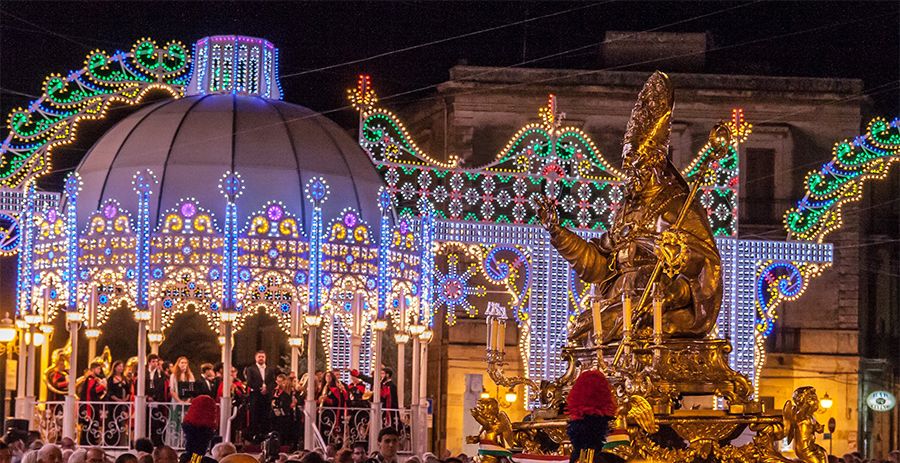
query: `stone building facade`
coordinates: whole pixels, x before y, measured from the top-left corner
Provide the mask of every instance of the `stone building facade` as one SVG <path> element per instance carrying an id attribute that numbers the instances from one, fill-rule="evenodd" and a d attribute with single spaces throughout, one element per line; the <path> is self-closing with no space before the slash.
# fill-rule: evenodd
<path id="1" fill-rule="evenodd" d="M 749 140 L 741 146 L 739 238 L 785 240 L 785 232 L 781 224 L 783 212 L 803 195 L 804 175 L 830 159 L 834 142 L 860 134 L 864 124 L 861 80 L 708 74 L 701 72 L 702 59 L 672 64 L 682 72 L 669 73 L 676 90 L 671 155 L 677 167 L 684 167 L 703 144 L 712 125 L 729 117 L 733 108 L 743 108 L 747 120 L 755 126 Z M 576 70 L 489 67 L 458 65 L 449 70 L 449 79 L 438 86 L 436 97 L 397 110 L 421 148 L 435 156 L 459 156 L 467 168 L 489 163 L 520 126 L 537 121 L 537 109 L 546 103 L 548 93 L 554 93 L 567 124 L 579 127 L 592 136 L 607 159 L 618 168 L 622 135 L 637 93 L 649 73 L 642 71 Z M 860 345 L 873 296 L 860 295 L 865 231 L 855 204 L 848 207 L 843 228 L 828 237 L 835 247 L 834 265 L 813 281 L 802 298 L 782 305 L 760 381 L 760 398 L 779 408 L 797 386 L 811 384 L 834 400 L 833 407 L 821 415 L 820 421 L 837 420 L 832 450 L 837 454 L 863 447 L 860 432 L 865 432 L 859 411 L 862 404 L 860 374 L 867 353 Z M 441 327 L 436 338 L 429 384 L 442 395 L 434 398 L 434 446 L 460 452 L 464 435 L 472 431 L 465 402 L 478 388 L 483 369 L 484 321 L 460 319 L 454 327 Z M 891 290 L 876 287 L 875 297 L 881 302 L 896 294 L 896 275 Z M 868 327 L 873 334 L 892 329 L 896 340 L 896 313 L 886 327 Z M 865 265 L 890 265 L 890 257 L 881 256 L 881 263 Z M 511 415 L 525 412 L 513 405 Z M 882 432 L 898 432 L 895 424 Z"/>

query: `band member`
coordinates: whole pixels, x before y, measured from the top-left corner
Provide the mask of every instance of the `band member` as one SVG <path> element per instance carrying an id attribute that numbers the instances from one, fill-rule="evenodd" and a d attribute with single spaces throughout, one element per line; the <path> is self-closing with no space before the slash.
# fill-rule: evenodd
<path id="1" fill-rule="evenodd" d="M 401 425 L 399 421 L 399 410 L 400 405 L 398 403 L 396 386 L 393 381 L 393 370 L 389 367 L 383 366 L 381 373 L 381 383 L 379 392 L 383 414 L 383 427 L 392 427 L 399 429 Z M 359 376 L 362 380 L 374 387 L 372 377 L 360 373 Z"/>
<path id="2" fill-rule="evenodd" d="M 101 417 L 100 409 L 101 405 L 97 403 L 103 399 L 107 391 L 106 379 L 102 377 L 102 363 L 98 362 L 92 362 L 83 379 L 79 395 L 82 401 L 79 414 L 79 420 L 82 425 L 81 443 L 84 445 L 100 442 L 100 433 L 103 428 L 103 424 L 100 419 Z"/>
<path id="3" fill-rule="evenodd" d="M 255 442 L 260 442 L 269 430 L 270 402 L 275 386 L 276 369 L 266 365 L 266 352 L 261 350 L 255 354 L 255 363 L 245 368 L 244 374 L 249 390 L 249 409 L 250 415 L 249 438 Z"/>
<path id="4" fill-rule="evenodd" d="M 293 394 L 293 383 L 289 377 L 283 374 L 278 374 L 276 378 L 276 386 L 274 390 L 271 404 L 272 410 L 272 421 L 274 429 L 278 430 L 281 437 L 281 443 L 292 447 L 295 443 L 294 420 L 294 412 L 297 406 L 296 398 Z"/>
<path id="5" fill-rule="evenodd" d="M 324 375 L 324 382 L 321 395 L 318 400 L 321 408 L 320 431 L 323 435 L 332 435 L 331 442 L 341 441 L 343 433 L 343 416 L 345 415 L 348 396 L 347 389 L 339 379 L 336 373 L 332 371 L 327 371 Z"/>
<path id="6" fill-rule="evenodd" d="M 128 424 L 130 416 L 130 405 L 132 398 L 130 381 L 125 377 L 125 366 L 123 361 L 115 361 L 112 365 L 112 372 L 110 377 L 107 381 L 108 390 L 105 399 L 112 403 L 107 408 L 107 421 L 114 420 L 116 424 L 116 427 L 106 426 L 107 432 L 107 443 L 111 443 L 114 445 L 127 444 L 127 435 L 124 431 Z"/>

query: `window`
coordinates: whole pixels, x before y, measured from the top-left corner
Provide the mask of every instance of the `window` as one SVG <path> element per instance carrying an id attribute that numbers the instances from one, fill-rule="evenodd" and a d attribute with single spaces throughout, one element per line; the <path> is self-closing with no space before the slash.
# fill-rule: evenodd
<path id="1" fill-rule="evenodd" d="M 745 152 L 744 168 L 740 175 L 745 178 L 744 187 L 741 195 L 742 199 L 740 206 L 741 220 L 753 224 L 768 224 L 776 222 L 779 218 L 773 217 L 772 211 L 775 205 L 775 149 L 747 148 Z"/>

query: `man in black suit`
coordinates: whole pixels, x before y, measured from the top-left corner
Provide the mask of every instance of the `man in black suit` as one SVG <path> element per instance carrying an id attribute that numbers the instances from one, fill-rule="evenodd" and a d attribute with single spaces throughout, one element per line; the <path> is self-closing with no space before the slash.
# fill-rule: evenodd
<path id="1" fill-rule="evenodd" d="M 250 416 L 249 437 L 258 443 L 269 430 L 271 399 L 275 386 L 276 368 L 266 366 L 266 352 L 261 350 L 255 354 L 255 364 L 245 367 L 244 374 L 249 390 L 249 408 Z"/>
<path id="2" fill-rule="evenodd" d="M 157 354 L 150 354 L 148 357 L 148 370 L 146 380 L 146 393 L 148 402 L 166 402 L 169 400 L 166 376 L 162 368 L 162 361 Z M 147 408 L 150 416 L 150 426 L 149 433 L 151 440 L 155 446 L 162 445 L 163 440 L 162 438 L 168 417 L 168 408 L 164 406 L 151 406 Z"/>
<path id="3" fill-rule="evenodd" d="M 212 398 L 216 399 L 219 383 L 219 378 L 216 377 L 213 364 L 207 363 L 203 363 L 201 366 L 201 376 L 196 381 L 195 390 L 197 395 L 207 395 Z"/>

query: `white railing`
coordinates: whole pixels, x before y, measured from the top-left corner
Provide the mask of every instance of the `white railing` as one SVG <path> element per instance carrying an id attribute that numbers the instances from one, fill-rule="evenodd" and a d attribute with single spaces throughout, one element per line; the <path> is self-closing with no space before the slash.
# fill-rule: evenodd
<path id="1" fill-rule="evenodd" d="M 348 446 L 358 441 L 369 442 L 369 428 L 372 418 L 371 407 L 319 407 L 317 421 L 317 428 L 326 444 L 335 444 L 339 446 Z M 408 452 L 412 450 L 410 429 L 411 419 L 410 409 L 383 409 L 381 413 L 381 427 L 392 426 L 400 433 L 399 451 Z"/>
<path id="2" fill-rule="evenodd" d="M 134 404 L 130 402 L 116 402 L 78 401 L 76 405 L 77 426 L 76 431 L 76 441 L 82 445 L 98 446 L 109 449 L 127 449 L 133 439 L 134 419 Z M 323 444 L 350 445 L 355 442 L 369 440 L 369 428 L 372 418 L 371 407 L 319 407 L 316 416 L 316 430 Z M 190 404 L 177 402 L 148 402 L 147 407 L 147 436 L 157 445 L 166 445 L 179 450 L 184 448 L 184 436 L 181 424 Z M 33 426 L 39 431 L 44 442 L 58 443 L 62 437 L 63 419 L 66 412 L 64 401 L 44 401 L 35 403 Z M 383 409 L 380 418 L 383 427 L 391 426 L 398 430 L 400 437 L 400 452 L 411 452 L 411 417 L 410 408 L 398 409 Z M 291 441 L 302 444 L 303 423 L 297 420 L 291 427 L 279 429 L 282 442 Z M 295 433 L 290 436 L 284 435 L 285 431 Z"/>
<path id="3" fill-rule="evenodd" d="M 129 402 L 78 401 L 76 407 L 76 442 L 81 445 L 92 446 L 98 446 L 110 449 L 127 449 L 130 445 L 133 427 L 132 420 L 133 404 Z M 63 418 L 66 412 L 64 401 L 45 401 L 35 403 L 35 413 L 34 418 L 35 426 L 40 433 L 43 442 L 58 442 L 62 438 Z"/>
<path id="4" fill-rule="evenodd" d="M 186 414 L 189 403 L 175 402 L 149 402 L 147 405 L 147 435 L 155 445 L 163 444 L 175 449 L 184 449 L 184 436 L 181 424 Z"/>
<path id="5" fill-rule="evenodd" d="M 34 412 L 32 423 L 32 428 L 40 432 L 41 438 L 44 442 L 57 442 L 62 438 L 63 430 L 63 420 L 65 412 L 65 401 L 46 401 L 44 402 L 36 402 Z"/>

